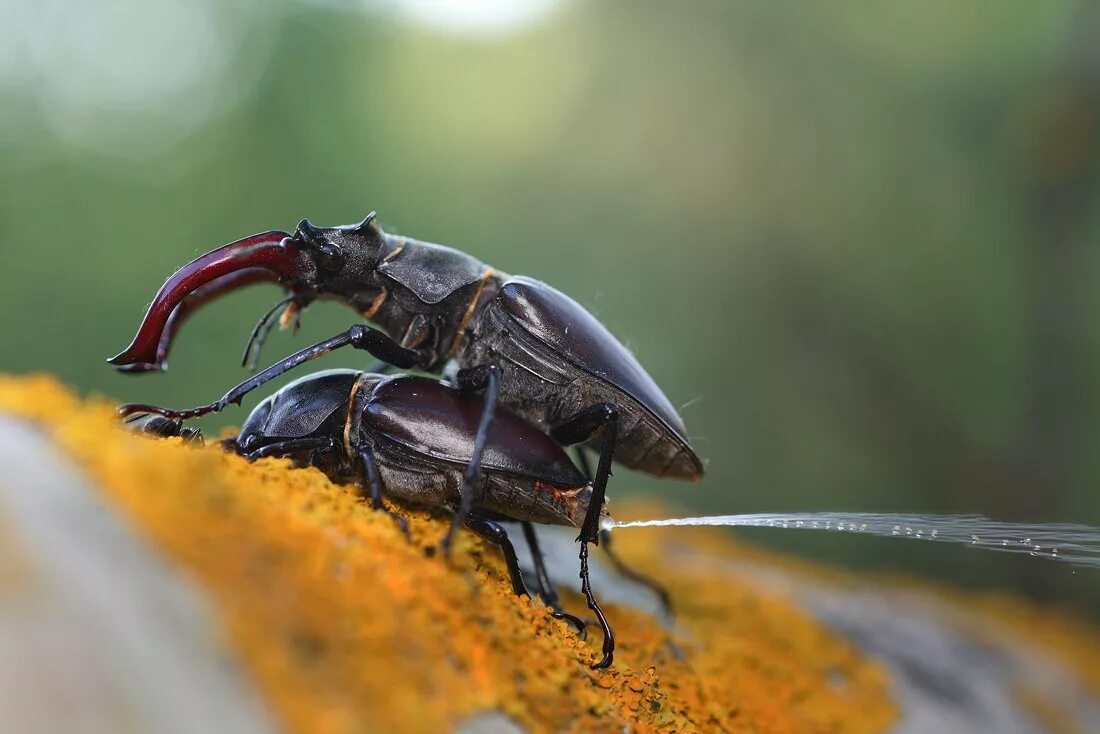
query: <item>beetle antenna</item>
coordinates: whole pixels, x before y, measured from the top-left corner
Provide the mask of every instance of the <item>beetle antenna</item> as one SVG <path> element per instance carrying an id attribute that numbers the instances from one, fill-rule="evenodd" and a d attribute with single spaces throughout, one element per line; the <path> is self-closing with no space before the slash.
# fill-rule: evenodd
<path id="1" fill-rule="evenodd" d="M 275 315 L 289 303 L 294 300 L 295 296 L 291 295 L 279 301 L 259 319 L 251 331 L 241 358 L 241 365 L 251 372 L 255 372 L 263 346 L 275 323 Z"/>

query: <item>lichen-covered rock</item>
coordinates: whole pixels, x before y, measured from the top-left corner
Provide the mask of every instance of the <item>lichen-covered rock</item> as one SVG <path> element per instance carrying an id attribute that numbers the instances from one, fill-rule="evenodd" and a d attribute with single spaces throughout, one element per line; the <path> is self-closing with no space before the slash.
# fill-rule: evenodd
<path id="1" fill-rule="evenodd" d="M 598 566 L 596 582 L 621 643 L 612 669 L 591 671 L 600 643 L 597 629 L 584 642 L 536 601 L 513 597 L 495 550 L 464 534 L 450 562 L 426 554 L 445 530 L 446 519 L 407 509 L 412 541 L 361 502 L 353 488 L 335 486 L 316 470 L 291 470 L 284 460 L 249 463 L 213 448 L 193 449 L 175 440 L 150 441 L 119 429 L 109 403 L 81 400 L 50 378 L 0 378 L 1 431 L 11 434 L 34 424 L 57 450 L 48 460 L 81 477 L 66 513 L 93 513 L 100 502 L 133 528 L 135 552 L 148 554 L 160 574 L 196 592 L 225 639 L 222 656 L 240 661 L 245 718 L 226 721 L 220 732 L 265 725 L 265 713 L 247 705 L 253 686 L 276 722 L 292 732 L 686 731 L 785 732 L 1058 731 L 1063 724 L 1096 731 L 1096 664 L 1100 657 L 1096 633 L 1090 626 L 1067 620 L 1062 637 L 1046 629 L 1042 639 L 1026 632 L 1026 621 L 945 597 L 816 571 L 732 541 L 725 533 L 671 529 L 623 533 L 620 552 L 670 586 L 678 610 L 674 625 L 666 627 L 645 591 Z M 155 605 L 124 602 L 133 611 L 132 633 L 160 637 L 162 645 L 194 647 L 194 632 L 163 621 Z M 73 551 L 69 545 L 101 542 L 82 533 L 20 534 L 18 526 L 2 534 L 20 543 L 22 557 Z M 554 576 L 566 590 L 576 585 L 576 545 L 560 531 L 543 540 Z M 0 480 L 0 527 L 23 522 L 13 499 L 36 488 L 9 475 Z M 18 634 L 21 618 L 0 611 L 0 640 Z M 143 593 L 141 587 L 105 586 L 104 595 Z M 110 556 L 89 550 L 89 562 L 111 565 Z M 51 706 L 52 697 L 25 700 L 26 706 Z M 566 595 L 573 611 L 584 611 L 579 597 Z"/>

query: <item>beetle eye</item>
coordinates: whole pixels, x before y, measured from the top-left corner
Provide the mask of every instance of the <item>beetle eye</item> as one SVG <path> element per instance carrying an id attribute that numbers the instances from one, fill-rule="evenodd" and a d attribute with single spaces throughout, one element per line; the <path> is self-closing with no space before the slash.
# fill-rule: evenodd
<path id="1" fill-rule="evenodd" d="M 333 272 L 338 271 L 343 267 L 345 260 L 344 254 L 339 247 L 330 243 L 324 243 L 317 247 L 316 261 L 321 268 L 327 271 Z"/>

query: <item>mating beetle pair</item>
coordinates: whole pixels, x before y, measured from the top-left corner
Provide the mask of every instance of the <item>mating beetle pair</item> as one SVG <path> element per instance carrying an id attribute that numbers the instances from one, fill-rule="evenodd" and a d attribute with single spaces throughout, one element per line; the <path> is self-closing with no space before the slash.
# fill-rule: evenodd
<path id="1" fill-rule="evenodd" d="M 452 508 L 472 453 L 482 406 L 479 398 L 425 377 L 381 375 L 350 370 L 329 370 L 301 377 L 258 404 L 248 417 L 237 436 L 221 441 L 223 447 L 251 460 L 269 457 L 291 458 L 297 466 L 316 466 L 337 482 L 356 482 L 368 493 L 375 510 L 388 512 L 407 534 L 407 521 L 384 508 L 383 495 L 419 506 Z M 553 587 L 549 583 L 531 523 L 580 526 L 591 495 L 585 475 L 574 465 L 562 448 L 538 429 L 508 411 L 498 412 L 487 437 L 482 464 L 484 487 L 481 498 L 464 520 L 465 526 L 502 550 L 515 594 L 528 595 L 513 546 L 497 519 L 522 522 L 536 568 L 537 591 L 559 616 L 584 631 L 584 622 L 562 611 Z M 200 432 L 154 413 L 135 413 L 127 417 L 128 427 L 156 437 L 179 436 L 190 442 L 201 441 Z"/>
<path id="2" fill-rule="evenodd" d="M 322 354 L 350 345 L 397 367 L 441 373 L 449 362 L 457 365 L 454 384 L 461 393 L 483 393 L 477 425 L 457 495 L 445 498 L 458 506 L 444 545 L 484 497 L 484 460 L 498 405 L 537 427 L 559 444 L 588 446 L 600 452 L 580 527 L 582 590 L 605 630 L 604 655 L 598 666 L 610 665 L 615 641 L 588 586 L 587 544 L 599 542 L 599 526 L 612 460 L 658 476 L 698 479 L 703 466 L 689 444 L 683 422 L 667 398 L 632 355 L 604 326 L 572 299 L 538 280 L 504 275 L 457 250 L 384 233 L 371 215 L 356 225 L 321 229 L 303 219 L 294 234 L 271 232 L 242 239 L 201 256 L 172 275 L 156 295 L 130 347 L 110 361 L 128 372 L 163 369 L 173 336 L 184 319 L 208 301 L 252 282 L 278 281 L 290 294 L 259 322 L 246 349 L 246 361 L 259 348 L 279 308 L 291 319 L 317 298 L 342 301 L 381 329 L 360 324 L 296 353 L 238 385 L 214 403 L 189 410 L 171 410 L 145 405 L 122 406 L 123 413 L 152 412 L 171 418 L 189 418 L 221 410 L 260 385 Z"/>

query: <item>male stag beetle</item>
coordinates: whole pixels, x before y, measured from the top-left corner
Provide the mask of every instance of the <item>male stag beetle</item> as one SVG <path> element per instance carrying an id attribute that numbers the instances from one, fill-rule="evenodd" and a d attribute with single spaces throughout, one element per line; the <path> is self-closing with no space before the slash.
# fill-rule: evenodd
<path id="1" fill-rule="evenodd" d="M 356 225 L 320 229 L 303 219 L 293 234 L 274 231 L 248 237 L 205 254 L 174 273 L 157 293 L 129 347 L 109 361 L 127 371 L 163 370 L 173 334 L 185 317 L 206 302 L 258 279 L 279 282 L 289 293 L 288 297 L 260 320 L 246 348 L 245 360 L 262 341 L 278 309 L 288 321 L 317 298 L 341 301 L 382 329 L 359 325 L 298 352 L 236 386 L 215 403 L 188 410 L 171 410 L 145 405 L 122 406 L 122 412 L 154 412 L 169 417 L 193 417 L 224 409 L 258 386 L 313 358 L 349 344 L 397 367 L 441 373 L 450 361 L 456 364 L 455 383 L 463 391 L 484 392 L 483 413 L 461 489 L 462 501 L 443 544 L 444 551 L 470 508 L 480 471 L 485 438 L 498 403 L 539 426 L 562 445 L 587 445 L 600 452 L 592 486 L 592 500 L 579 534 L 582 560 L 588 555 L 587 543 L 599 543 L 599 521 L 613 458 L 626 466 L 664 477 L 699 479 L 704 468 L 689 443 L 683 421 L 666 396 L 628 350 L 589 312 L 562 292 L 531 278 L 508 276 L 457 250 L 383 232 L 371 214 Z"/>
<path id="2" fill-rule="evenodd" d="M 349 370 L 329 370 L 300 377 L 257 405 L 236 436 L 222 441 L 222 446 L 252 461 L 266 457 L 290 457 L 300 466 L 316 466 L 337 482 L 357 481 L 368 493 L 375 510 L 389 513 L 407 533 L 406 520 L 384 508 L 383 494 L 413 505 L 454 508 L 466 467 L 471 461 L 483 406 L 477 397 L 430 379 L 411 376 L 388 376 Z M 498 409 L 483 445 L 481 492 L 462 521 L 466 527 L 502 550 L 515 595 L 528 595 L 513 546 L 497 519 L 521 522 L 534 562 L 538 593 L 554 611 L 554 616 L 568 621 L 583 633 L 586 627 L 580 619 L 561 610 L 557 596 L 545 568 L 532 523 L 579 527 L 583 523 L 592 493 L 586 478 L 557 443 L 526 421 L 505 409 Z M 155 437 L 182 436 L 186 442 L 202 441 L 200 431 L 154 413 L 134 413 L 126 418 L 129 427 Z M 582 570 L 582 591 L 603 628 L 605 656 L 615 647 L 613 634 L 587 583 L 587 569 Z"/>

